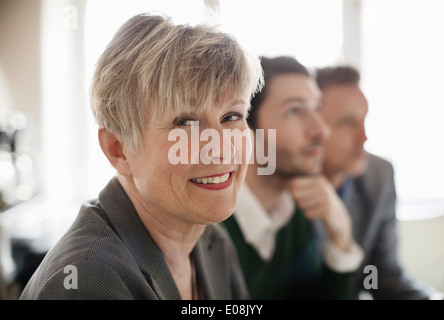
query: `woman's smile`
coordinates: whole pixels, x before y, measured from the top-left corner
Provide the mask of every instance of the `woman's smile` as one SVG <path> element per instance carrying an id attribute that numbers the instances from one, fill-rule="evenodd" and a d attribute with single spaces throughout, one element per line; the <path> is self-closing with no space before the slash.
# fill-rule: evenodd
<path id="1" fill-rule="evenodd" d="M 228 172 L 199 178 L 196 178 L 189 180 L 193 185 L 206 189 L 211 190 L 220 190 L 228 188 L 231 186 L 233 178 L 232 179 L 233 173 L 235 171 L 230 171 L 232 172 Z"/>

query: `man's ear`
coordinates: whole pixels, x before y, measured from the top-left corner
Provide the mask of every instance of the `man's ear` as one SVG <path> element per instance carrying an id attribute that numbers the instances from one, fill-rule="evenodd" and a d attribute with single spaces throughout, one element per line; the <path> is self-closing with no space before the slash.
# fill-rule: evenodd
<path id="1" fill-rule="evenodd" d="M 110 132 L 105 128 L 100 128 L 98 132 L 98 137 L 101 149 L 111 164 L 117 171 L 120 175 L 127 176 L 131 174 L 127 158 L 124 152 L 123 144 L 121 142 L 114 134 Z"/>

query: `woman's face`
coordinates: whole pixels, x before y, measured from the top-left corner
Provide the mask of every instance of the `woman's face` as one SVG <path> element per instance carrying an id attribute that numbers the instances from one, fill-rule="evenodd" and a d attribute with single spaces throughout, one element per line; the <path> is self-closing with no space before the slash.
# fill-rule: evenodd
<path id="1" fill-rule="evenodd" d="M 200 113 L 167 114 L 157 118 L 151 118 L 143 133 L 140 148 L 136 151 L 125 151 L 132 179 L 137 190 L 136 195 L 132 195 L 144 209 L 169 223 L 202 224 L 206 225 L 223 221 L 234 212 L 238 193 L 243 183 L 250 154 L 246 144 L 238 143 L 237 139 L 224 138 L 223 132 L 237 129 L 241 131 L 248 130 L 246 115 L 249 103 L 248 94 L 242 99 L 235 99 L 227 94 L 218 105 L 213 105 Z M 204 129 L 212 129 L 213 133 L 218 133 L 219 144 L 222 150 L 213 149 L 204 156 L 200 152 L 215 136 L 205 140 L 198 138 Z M 180 143 L 187 146 L 188 160 L 177 164 L 173 164 L 169 155 L 171 147 L 175 151 Z M 242 162 L 224 158 L 223 149 L 231 149 L 231 155 L 235 154 L 237 160 L 242 155 Z M 181 141 L 168 138 L 173 129 L 182 129 Z M 203 164 L 202 160 L 209 157 L 213 160 L 219 160 L 220 164 Z M 251 144 L 251 137 L 248 133 L 247 141 Z M 199 121 L 198 129 L 193 121 Z"/>

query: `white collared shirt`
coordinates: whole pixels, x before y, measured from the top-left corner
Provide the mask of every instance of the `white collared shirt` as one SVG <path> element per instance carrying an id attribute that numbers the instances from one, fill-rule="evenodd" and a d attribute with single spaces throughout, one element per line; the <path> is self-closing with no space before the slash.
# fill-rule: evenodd
<path id="1" fill-rule="evenodd" d="M 292 217 L 295 211 L 295 202 L 289 191 L 285 191 L 281 194 L 280 199 L 275 206 L 271 209 L 269 213 L 263 208 L 259 201 L 245 182 L 239 193 L 236 210 L 234 216 L 240 228 L 247 243 L 253 246 L 261 258 L 265 261 L 270 261 L 274 253 L 275 247 L 276 236 L 278 232 Z M 358 244 L 354 241 L 347 252 L 341 250 L 329 241 L 324 245 L 323 256 L 326 263 L 332 270 L 339 272 L 347 272 L 356 270 L 361 263 L 364 257 L 363 251 Z"/>

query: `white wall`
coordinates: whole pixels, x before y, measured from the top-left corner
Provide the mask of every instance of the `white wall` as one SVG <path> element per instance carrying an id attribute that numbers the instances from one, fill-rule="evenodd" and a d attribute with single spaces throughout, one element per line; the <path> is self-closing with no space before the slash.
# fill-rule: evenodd
<path id="1" fill-rule="evenodd" d="M 403 262 L 407 271 L 417 278 L 434 287 L 444 293 L 444 231 L 444 216 L 434 218 L 417 220 L 399 220 L 398 228 L 399 236 L 399 252 L 401 261 Z"/>
<path id="2" fill-rule="evenodd" d="M 41 159 L 41 147 L 42 141 L 40 133 L 41 129 L 41 87 L 40 78 L 41 74 L 39 56 L 40 58 L 40 0 L 0 0 L 0 114 L 0 118 L 10 111 L 20 111 L 27 115 L 28 129 L 26 137 L 32 150 L 30 150 L 40 173 Z"/>

